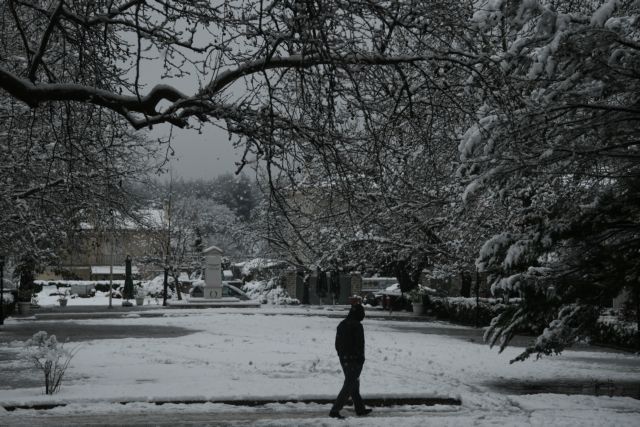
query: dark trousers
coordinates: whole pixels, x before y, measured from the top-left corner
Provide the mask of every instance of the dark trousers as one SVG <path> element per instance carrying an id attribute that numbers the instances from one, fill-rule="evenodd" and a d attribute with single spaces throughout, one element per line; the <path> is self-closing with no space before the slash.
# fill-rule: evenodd
<path id="1" fill-rule="evenodd" d="M 349 396 L 351 396 L 355 409 L 356 413 L 360 413 L 364 411 L 365 407 L 359 392 L 359 377 L 364 364 L 353 361 L 340 362 L 344 373 L 345 379 L 342 387 L 330 412 L 339 412 L 344 406 Z"/>

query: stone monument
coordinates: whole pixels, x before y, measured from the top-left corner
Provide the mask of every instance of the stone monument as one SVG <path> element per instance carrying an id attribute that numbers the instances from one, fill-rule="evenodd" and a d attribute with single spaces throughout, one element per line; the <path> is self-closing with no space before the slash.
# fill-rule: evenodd
<path id="1" fill-rule="evenodd" d="M 205 258 L 205 267 L 204 278 L 205 284 L 203 290 L 203 299 L 207 300 L 214 299 L 222 299 L 222 279 L 221 258 L 223 251 L 214 245 L 202 251 Z"/>

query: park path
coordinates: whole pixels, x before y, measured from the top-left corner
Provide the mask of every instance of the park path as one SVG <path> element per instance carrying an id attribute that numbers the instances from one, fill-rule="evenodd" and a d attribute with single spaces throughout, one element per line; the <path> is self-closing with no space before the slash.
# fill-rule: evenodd
<path id="1" fill-rule="evenodd" d="M 441 406 L 434 409 L 428 406 L 413 406 L 408 409 L 392 408 L 376 408 L 373 413 L 366 417 L 357 417 L 351 408 L 345 408 L 342 412 L 346 419 L 338 420 L 328 417 L 329 404 L 325 410 L 267 409 L 243 411 L 241 408 L 236 411 L 210 412 L 172 412 L 164 410 L 154 413 L 139 413 L 131 412 L 123 413 L 57 414 L 44 414 L 40 411 L 25 411 L 7 412 L 0 415 L 1 425 L 6 427 L 29 426 L 37 427 L 62 426 L 217 426 L 280 426 L 315 425 L 329 426 L 336 425 L 348 426 L 353 424 L 362 425 L 389 425 L 390 418 L 411 420 L 419 425 L 421 419 L 434 421 L 438 419 L 451 421 L 461 415 L 468 415 L 467 410 L 458 406 Z"/>

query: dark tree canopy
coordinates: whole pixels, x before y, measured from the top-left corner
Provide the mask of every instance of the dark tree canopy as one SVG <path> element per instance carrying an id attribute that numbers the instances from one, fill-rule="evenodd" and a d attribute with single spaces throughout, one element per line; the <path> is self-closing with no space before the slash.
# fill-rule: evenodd
<path id="1" fill-rule="evenodd" d="M 520 292 L 523 303 L 496 320 L 487 338 L 504 347 L 520 327 L 540 330 L 541 336 L 521 357 L 559 351 L 594 328 L 604 301 L 625 288 L 638 291 L 638 220 L 639 130 L 640 7 L 636 1 L 483 0 L 479 1 L 368 0 L 120 1 L 9 0 L 0 5 L 0 95 L 39 114 L 51 105 L 83 105 L 113 114 L 135 129 L 166 123 L 182 127 L 197 127 L 208 121 L 227 130 L 245 154 L 240 166 L 255 165 L 272 197 L 263 204 L 265 215 L 259 217 L 265 239 L 300 264 L 358 263 L 375 258 L 403 268 L 401 278 L 423 269 L 454 270 L 476 266 L 490 275 L 494 292 Z M 144 64 L 162 64 L 164 81 L 145 87 Z M 198 82 L 197 88 L 186 94 L 171 85 L 177 78 Z"/>

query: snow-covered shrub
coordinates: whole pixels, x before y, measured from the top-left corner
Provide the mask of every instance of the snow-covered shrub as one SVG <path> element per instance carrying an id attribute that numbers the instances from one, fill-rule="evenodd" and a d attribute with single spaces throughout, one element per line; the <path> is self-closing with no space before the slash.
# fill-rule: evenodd
<path id="1" fill-rule="evenodd" d="M 237 267 L 241 267 L 241 274 L 244 279 L 249 281 L 260 280 L 268 280 L 268 279 L 278 275 L 283 269 L 287 268 L 288 264 L 283 261 L 261 258 L 256 258 L 245 262 L 236 264 Z"/>
<path id="2" fill-rule="evenodd" d="M 163 298 L 164 278 L 162 274 L 149 281 L 141 282 L 141 287 L 139 295 L 147 296 L 154 298 Z M 167 296 L 170 300 L 174 293 L 174 289 L 172 288 L 174 279 L 170 275 L 167 280 L 168 282 L 167 292 Z"/>
<path id="3" fill-rule="evenodd" d="M 53 394 L 59 390 L 65 373 L 71 360 L 75 354 L 75 351 L 65 349 L 62 343 L 58 342 L 55 335 L 50 336 L 44 331 L 40 331 L 36 333 L 25 343 L 27 356 L 35 368 L 43 371 L 45 384 L 45 394 Z"/>
<path id="4" fill-rule="evenodd" d="M 13 294 L 9 292 L 4 292 L 3 295 L 3 313 L 5 317 L 5 318 L 13 314 L 15 310 L 15 299 Z"/>
<path id="5" fill-rule="evenodd" d="M 247 282 L 243 285 L 242 289 L 251 299 L 259 301 L 263 304 L 288 305 L 295 305 L 299 304 L 299 300 L 294 298 L 290 298 L 287 292 L 283 287 L 279 286 L 277 278 L 266 281 L 259 280 Z"/>

